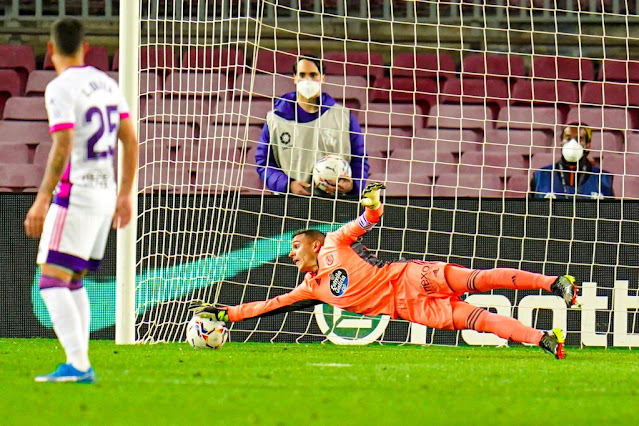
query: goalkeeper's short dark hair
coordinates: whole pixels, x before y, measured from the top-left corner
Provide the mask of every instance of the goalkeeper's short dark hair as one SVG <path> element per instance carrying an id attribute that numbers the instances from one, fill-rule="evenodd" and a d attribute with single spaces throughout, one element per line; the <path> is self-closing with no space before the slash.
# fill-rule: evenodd
<path id="1" fill-rule="evenodd" d="M 51 38 L 60 54 L 67 56 L 72 56 L 76 54 L 82 45 L 85 33 L 84 26 L 81 21 L 75 18 L 66 17 L 56 20 L 53 25 L 51 31 Z"/>
<path id="2" fill-rule="evenodd" d="M 303 235 L 313 240 L 313 241 L 318 240 L 323 242 L 325 238 L 325 234 L 318 230 L 312 229 L 303 229 L 297 231 L 293 234 L 293 238 L 299 235 Z"/>

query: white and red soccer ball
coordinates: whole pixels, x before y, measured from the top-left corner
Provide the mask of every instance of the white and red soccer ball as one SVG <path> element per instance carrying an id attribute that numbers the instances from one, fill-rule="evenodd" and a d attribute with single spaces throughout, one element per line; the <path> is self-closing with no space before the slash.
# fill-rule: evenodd
<path id="1" fill-rule="evenodd" d="M 224 322 L 219 321 L 209 318 L 203 318 L 197 315 L 195 315 L 188 324 L 186 330 L 186 340 L 193 348 L 203 348 L 218 349 L 225 344 L 229 337 L 229 331 Z"/>
<path id="2" fill-rule="evenodd" d="M 319 189 L 326 192 L 327 181 L 333 181 L 336 185 L 340 178 L 352 178 L 352 171 L 349 163 L 341 157 L 333 154 L 329 154 L 319 159 L 316 163 L 313 169 L 313 184 Z"/>

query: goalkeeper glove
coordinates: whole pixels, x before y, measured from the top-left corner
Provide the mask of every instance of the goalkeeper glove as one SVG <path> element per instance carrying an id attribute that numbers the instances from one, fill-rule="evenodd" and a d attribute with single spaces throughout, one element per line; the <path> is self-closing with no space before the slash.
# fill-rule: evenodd
<path id="1" fill-rule="evenodd" d="M 213 305 L 200 300 L 195 300 L 190 302 L 189 311 L 203 318 L 210 318 L 218 321 L 229 322 L 228 312 L 227 312 L 226 308 L 218 308 Z"/>
<path id="2" fill-rule="evenodd" d="M 362 205 L 371 209 L 374 210 L 378 209 L 381 205 L 380 200 L 380 190 L 385 189 L 385 185 L 381 183 L 369 183 L 364 189 L 362 193 L 363 198 L 359 201 Z"/>

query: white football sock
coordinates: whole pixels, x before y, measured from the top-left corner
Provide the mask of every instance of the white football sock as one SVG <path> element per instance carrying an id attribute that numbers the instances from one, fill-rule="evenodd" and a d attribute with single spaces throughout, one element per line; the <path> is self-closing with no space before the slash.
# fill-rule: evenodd
<path id="1" fill-rule="evenodd" d="M 78 310 L 74 301 L 68 288 L 58 287 L 52 287 L 39 290 L 46 305 L 57 336 L 66 353 L 67 359 L 67 363 L 71 364 L 77 369 L 81 371 L 87 371 L 90 367 L 90 363 L 88 357 L 88 348 L 84 343 L 84 335 Z"/>
<path id="2" fill-rule="evenodd" d="M 90 308 L 88 296 L 85 288 L 81 286 L 81 288 L 69 291 L 72 297 L 79 314 L 81 327 L 83 331 L 83 339 L 87 350 L 89 346 L 90 314 Z"/>

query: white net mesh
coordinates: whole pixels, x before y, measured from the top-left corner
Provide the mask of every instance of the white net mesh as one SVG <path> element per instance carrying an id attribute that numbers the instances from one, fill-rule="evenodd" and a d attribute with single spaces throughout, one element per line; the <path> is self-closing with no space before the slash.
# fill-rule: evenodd
<path id="1" fill-rule="evenodd" d="M 639 342 L 636 332 L 638 244 L 639 150 L 638 122 L 639 65 L 632 28 L 637 24 L 636 2 L 598 1 L 497 1 L 493 2 L 375 1 L 201 1 L 142 1 L 140 69 L 140 225 L 136 297 L 138 341 L 171 341 L 183 339 L 188 301 L 196 298 L 230 305 L 273 297 L 289 290 L 302 279 L 286 258 L 293 230 L 314 226 L 326 231 L 357 217 L 357 196 L 336 201 L 313 196 L 275 195 L 259 179 L 255 158 L 266 116 L 276 97 L 295 90 L 291 70 L 299 54 L 321 56 L 327 71 L 323 91 L 351 110 L 363 130 L 371 181 L 385 181 L 387 210 L 381 225 L 364 240 L 383 260 L 410 258 L 442 260 L 475 268 L 508 266 L 552 275 L 570 273 L 585 284 L 582 311 L 569 311 L 536 292 L 498 292 L 469 300 L 543 329 L 559 326 L 568 329 L 568 344 L 636 346 Z M 304 311 L 232 324 L 233 340 L 309 341 L 366 342 L 379 339 L 385 342 L 500 344 L 474 332 L 457 333 L 437 331 L 387 318 L 364 318 L 321 306 L 314 312 Z M 593 129 L 589 155 L 592 165 L 613 174 L 612 184 L 595 169 L 580 172 L 572 178 L 592 180 L 582 197 L 533 198 L 529 187 L 535 171 L 561 160 L 561 133 L 569 122 L 586 123 Z"/>

